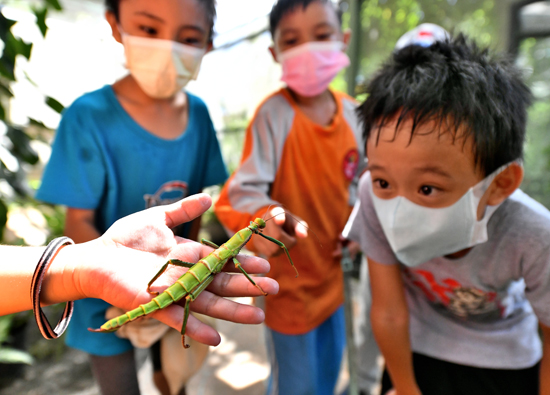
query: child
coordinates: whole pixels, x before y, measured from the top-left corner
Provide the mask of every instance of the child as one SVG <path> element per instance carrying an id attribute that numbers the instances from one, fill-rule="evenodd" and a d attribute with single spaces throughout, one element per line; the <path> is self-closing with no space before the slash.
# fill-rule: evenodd
<path id="1" fill-rule="evenodd" d="M 279 0 L 274 6 L 270 15 L 270 27 L 274 43 L 271 49 L 274 59 L 282 64 L 284 81 L 288 86 L 270 96 L 261 104 L 248 128 L 241 165 L 226 184 L 214 209 L 223 225 L 232 232 L 244 227 L 255 217 L 269 218 L 268 207 L 281 204 L 289 215 L 275 217 L 268 225 L 264 233 L 281 241 L 288 247 L 300 275 L 296 278 L 284 255 L 275 256 L 282 251 L 278 246 L 260 238 L 252 239 L 246 247 L 269 257 L 272 269 L 269 275 L 280 283 L 280 293 L 265 300 L 266 323 L 272 335 L 278 370 L 278 390 L 280 394 L 332 394 L 338 376 L 345 339 L 343 308 L 343 282 L 338 249 L 339 238 L 354 200 L 358 168 L 363 159 L 354 99 L 329 89 L 327 84 L 350 62 L 343 52 L 351 34 L 342 31 L 339 14 L 330 0 Z M 294 218 L 303 219 L 316 236 L 305 238 L 307 232 Z"/>
<path id="2" fill-rule="evenodd" d="M 108 0 L 106 16 L 115 39 L 124 45 L 128 75 L 112 85 L 84 95 L 78 99 L 65 111 L 57 132 L 50 161 L 36 198 L 49 202 L 68 206 L 64 233 L 78 243 L 97 238 L 117 219 L 153 205 L 164 204 L 201 191 L 205 187 L 224 182 L 227 175 L 208 110 L 200 99 L 182 90 L 186 83 L 197 76 L 202 56 L 212 48 L 212 31 L 215 14 L 214 0 L 164 0 L 152 2 L 145 0 Z M 87 328 L 96 328 L 104 322 L 108 304 L 92 298 L 76 302 L 74 317 L 66 339 L 68 345 L 90 353 L 93 368 L 103 393 L 138 393 L 132 346 L 128 340 L 118 338 L 115 334 L 90 333 Z M 196 238 L 201 219 L 182 229 L 180 236 Z"/>
<path id="3" fill-rule="evenodd" d="M 540 376 L 540 393 L 549 393 L 550 307 L 550 212 L 518 189 L 523 177 L 522 160 L 527 108 L 532 96 L 511 61 L 495 58 L 460 35 L 453 39 L 435 43 L 428 47 L 408 46 L 396 52 L 368 86 L 369 97 L 360 108 L 369 163 L 360 183 L 360 198 L 350 218 L 351 229 L 348 237 L 359 242 L 368 259 L 372 293 L 371 325 L 386 362 L 382 394 L 393 388 L 395 394 L 523 394 L 538 394 Z M 543 347 L 537 333 L 539 325 L 543 335 Z"/>

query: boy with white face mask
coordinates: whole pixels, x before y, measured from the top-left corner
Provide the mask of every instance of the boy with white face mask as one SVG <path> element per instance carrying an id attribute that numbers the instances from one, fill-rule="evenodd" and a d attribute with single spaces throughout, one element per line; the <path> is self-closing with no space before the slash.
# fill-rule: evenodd
<path id="1" fill-rule="evenodd" d="M 523 177 L 522 161 L 527 109 L 532 97 L 512 62 L 494 57 L 460 35 L 428 46 L 408 46 L 396 51 L 368 86 L 369 97 L 359 110 L 364 126 L 369 171 L 361 177 L 359 199 L 346 228 L 346 237 L 359 242 L 368 259 L 372 294 L 371 325 L 386 362 L 382 393 L 437 395 L 444 394 L 523 395 L 550 394 L 550 212 L 518 189 Z M 543 345 L 538 334 L 539 327 L 543 335 Z"/>
<path id="2" fill-rule="evenodd" d="M 201 99 L 184 91 L 184 86 L 198 75 L 202 57 L 212 48 L 212 33 L 215 14 L 215 0 L 107 0 L 106 18 L 112 29 L 114 39 L 123 45 L 129 74 L 113 84 L 86 94 L 75 101 L 64 113 L 54 141 L 52 154 L 36 198 L 49 202 L 68 206 L 64 233 L 78 243 L 97 238 L 118 219 L 151 206 L 165 204 L 199 192 L 206 187 L 224 182 L 227 175 L 214 129 L 207 108 Z M 97 328 L 105 321 L 106 303 L 92 298 L 76 302 L 74 317 L 66 338 L 67 345 L 90 353 L 94 372 L 103 393 L 139 393 L 131 343 L 112 334 L 90 333 L 87 328 Z M 196 239 L 200 224 L 200 219 L 176 231 L 179 236 Z M 154 363 L 157 377 L 159 363 Z"/>
<path id="3" fill-rule="evenodd" d="M 340 264 L 339 237 L 355 199 L 359 168 L 363 161 L 359 124 L 355 113 L 356 103 L 352 98 L 328 88 L 329 82 L 350 62 L 344 52 L 351 33 L 342 31 L 339 11 L 330 0 L 279 0 L 274 6 L 270 15 L 270 26 L 274 44 L 270 49 L 274 59 L 282 65 L 282 79 L 287 86 L 270 96 L 261 104 L 248 128 L 241 164 L 224 188 L 215 208 L 216 214 L 225 227 L 234 232 L 246 225 L 255 217 L 270 217 L 283 209 L 275 206 L 282 205 L 289 215 L 280 215 L 269 221 L 264 233 L 285 243 L 300 273 L 296 279 L 294 271 L 288 271 L 279 247 L 259 240 L 252 240 L 246 246 L 270 258 L 272 266 L 271 276 L 277 279 L 281 287 L 278 295 L 266 299 L 266 323 L 273 337 L 276 362 L 272 371 L 280 394 L 333 394 L 340 366 L 345 339 L 343 308 L 343 282 Z M 297 219 L 304 221 L 314 234 L 308 237 L 306 228 Z"/>

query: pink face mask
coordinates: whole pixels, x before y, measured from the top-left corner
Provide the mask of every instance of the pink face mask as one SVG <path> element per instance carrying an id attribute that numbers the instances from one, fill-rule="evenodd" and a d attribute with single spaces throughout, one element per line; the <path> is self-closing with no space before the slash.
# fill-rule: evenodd
<path id="1" fill-rule="evenodd" d="M 282 65 L 283 71 L 282 80 L 293 90 L 300 95 L 308 97 L 316 96 L 325 91 L 338 72 L 350 64 L 348 56 L 342 51 L 344 44 L 338 41 L 329 41 L 327 42 L 308 42 L 283 52 L 277 55 L 278 60 Z"/>

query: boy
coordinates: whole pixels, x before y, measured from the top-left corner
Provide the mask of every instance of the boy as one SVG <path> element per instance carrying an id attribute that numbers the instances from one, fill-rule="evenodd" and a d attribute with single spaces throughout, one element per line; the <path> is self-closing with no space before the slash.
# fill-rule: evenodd
<path id="1" fill-rule="evenodd" d="M 153 205 L 165 204 L 199 192 L 205 187 L 224 182 L 227 175 L 208 110 L 200 99 L 181 90 L 186 83 L 197 76 L 202 58 L 212 47 L 212 31 L 215 14 L 215 0 L 107 0 L 106 18 L 111 26 L 115 40 L 124 45 L 128 75 L 112 85 L 87 94 L 76 100 L 65 112 L 57 132 L 51 156 L 37 198 L 48 202 L 68 206 L 64 233 L 78 243 L 97 238 L 117 219 Z M 90 353 L 93 369 L 103 394 L 139 393 L 132 346 L 128 340 L 118 338 L 115 334 L 90 333 L 86 328 L 98 328 L 105 320 L 106 303 L 92 298 L 76 302 L 73 322 L 67 334 L 67 344 Z M 195 239 L 200 225 L 200 220 L 184 228 L 178 235 Z M 158 385 L 162 385 L 162 375 L 155 374 Z"/>
<path id="2" fill-rule="evenodd" d="M 429 47 L 408 46 L 396 52 L 368 86 L 369 97 L 360 108 L 369 163 L 360 183 L 360 200 L 352 212 L 348 237 L 359 242 L 368 260 L 372 292 L 371 325 L 386 362 L 383 393 L 393 388 L 393 394 L 523 394 L 535 394 L 539 393 L 550 394 L 548 358 L 550 351 L 550 213 L 518 189 L 523 177 L 522 160 L 527 108 L 532 97 L 512 62 L 495 58 L 460 35 L 453 39 L 435 43 Z M 537 334 L 539 324 L 543 335 L 543 347 Z"/>
<path id="3" fill-rule="evenodd" d="M 354 201 L 358 169 L 363 157 L 354 99 L 329 89 L 327 84 L 350 62 L 343 52 L 350 36 L 349 32 L 342 32 L 340 15 L 330 0 L 280 0 L 274 6 L 270 15 L 270 26 L 274 44 L 270 49 L 274 59 L 282 64 L 283 80 L 287 86 L 269 97 L 261 104 L 248 128 L 241 165 L 226 184 L 214 209 L 223 225 L 232 232 L 244 227 L 255 217 L 271 217 L 274 213 L 267 213 L 269 206 L 281 205 L 288 215 L 281 215 L 268 222 L 265 233 L 283 242 L 287 246 L 300 274 L 297 279 L 283 256 L 275 256 L 283 250 L 266 240 L 252 239 L 247 247 L 270 258 L 272 269 L 269 275 L 281 283 L 278 296 L 265 298 L 266 323 L 272 335 L 278 371 L 278 390 L 280 394 L 332 394 L 338 376 L 345 339 L 343 311 L 343 282 L 338 249 L 339 237 Z M 307 238 L 306 228 L 295 219 L 303 219 L 316 236 Z"/>

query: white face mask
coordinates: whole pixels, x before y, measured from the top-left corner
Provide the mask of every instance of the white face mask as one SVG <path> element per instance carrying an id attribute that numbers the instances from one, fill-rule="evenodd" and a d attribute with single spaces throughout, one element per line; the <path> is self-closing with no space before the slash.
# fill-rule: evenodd
<path id="1" fill-rule="evenodd" d="M 500 205 L 487 206 L 484 216 L 481 220 L 477 221 L 477 211 L 480 200 L 495 177 L 509 165 L 500 168 L 471 188 L 453 205 L 442 208 L 428 208 L 414 203 L 402 196 L 398 196 L 391 199 L 382 199 L 375 196 L 372 189 L 372 180 L 368 182 L 375 210 L 389 244 L 400 262 L 411 267 L 416 266 L 437 257 L 448 255 L 487 241 L 487 225 L 492 215 Z"/>
<path id="2" fill-rule="evenodd" d="M 197 78 L 201 62 L 206 50 L 168 40 L 146 38 L 124 34 L 120 28 L 126 57 L 126 66 L 139 85 L 148 96 L 159 99 L 171 97 L 183 88 L 191 80 Z"/>

